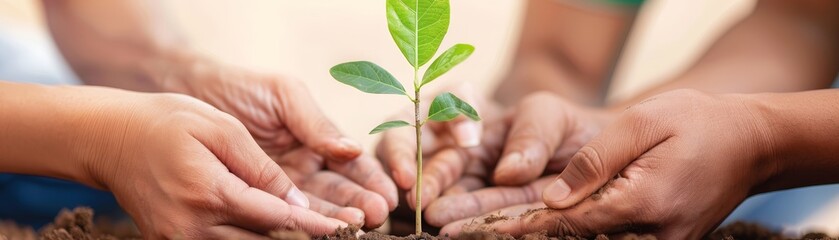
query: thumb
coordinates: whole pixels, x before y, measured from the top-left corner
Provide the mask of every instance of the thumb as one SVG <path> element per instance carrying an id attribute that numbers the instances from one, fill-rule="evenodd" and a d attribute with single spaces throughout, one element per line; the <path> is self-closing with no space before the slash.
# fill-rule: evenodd
<path id="1" fill-rule="evenodd" d="M 356 142 L 348 138 L 344 137 L 331 121 L 323 114 L 312 98 L 305 86 L 301 83 L 297 81 L 290 81 L 286 80 L 280 85 L 277 108 L 280 108 L 276 110 L 279 117 L 297 139 L 305 145 L 331 160 L 352 160 L 356 158 L 360 155 L 362 150 L 360 145 Z"/>
<path id="2" fill-rule="evenodd" d="M 650 131 L 653 127 L 658 128 L 665 127 L 661 124 L 653 123 L 650 117 L 646 117 L 638 111 L 627 110 L 619 120 L 599 134 L 577 152 L 571 159 L 569 164 L 556 180 L 544 189 L 542 197 L 546 205 L 552 208 L 561 209 L 571 207 L 592 194 L 604 185 L 632 162 L 646 152 L 670 137 L 669 131 Z"/>

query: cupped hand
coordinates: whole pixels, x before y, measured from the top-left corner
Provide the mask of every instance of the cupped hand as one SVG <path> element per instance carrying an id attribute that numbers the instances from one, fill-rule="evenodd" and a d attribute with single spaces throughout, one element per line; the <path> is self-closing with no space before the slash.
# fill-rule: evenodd
<path id="1" fill-rule="evenodd" d="M 332 123 L 320 110 L 306 88 L 301 82 L 276 76 L 260 74 L 213 62 L 198 57 L 181 66 L 189 66 L 177 71 L 182 79 L 163 80 L 164 89 L 188 94 L 196 97 L 234 116 L 243 123 L 256 141 L 268 155 L 275 159 L 288 159 L 279 163 L 299 162 L 320 170 L 329 169 L 333 173 L 322 173 L 332 177 L 336 173 L 343 175 L 329 178 L 331 182 L 340 179 L 353 186 L 362 186 L 351 188 L 361 192 L 374 193 L 380 196 L 370 196 L 371 199 L 384 199 L 386 204 L 373 206 L 372 202 L 362 207 L 358 202 L 348 203 L 330 193 L 319 193 L 313 190 L 311 196 L 318 196 L 313 207 L 321 212 L 346 221 L 371 227 L 379 226 L 385 221 L 388 210 L 394 209 L 397 203 L 396 188 L 379 163 L 371 161 L 370 157 L 361 156 L 361 148 L 357 143 L 343 136 Z M 331 184 L 312 171 L 306 170 L 303 178 L 293 179 L 304 188 L 316 187 L 326 184 Z M 366 216 L 359 218 L 357 213 L 360 208 Z M 347 210 L 342 207 L 352 207 L 357 209 Z M 325 199 L 336 199 L 332 201 L 322 201 Z M 336 207 L 345 210 L 335 211 Z M 357 219 L 364 219 L 360 224 Z M 294 169 L 289 170 L 302 172 Z"/>
<path id="2" fill-rule="evenodd" d="M 437 122 L 429 121 L 422 130 L 422 149 L 424 156 L 430 156 L 442 149 L 454 146 L 464 148 L 479 146 L 484 130 L 484 122 L 500 115 L 500 108 L 487 99 L 480 96 L 471 84 L 465 83 L 444 88 L 474 107 L 481 117 L 483 121 L 473 121 L 461 115 L 452 121 L 444 122 Z M 381 160 L 389 170 L 398 187 L 405 190 L 411 189 L 416 183 L 417 170 L 416 165 L 416 143 L 415 130 L 407 128 L 396 128 L 384 132 L 376 148 L 377 158 Z M 414 110 L 407 108 L 394 115 L 393 119 L 414 119 Z M 435 95 L 429 95 L 421 100 L 421 114 L 424 114 Z"/>
<path id="3" fill-rule="evenodd" d="M 447 189 L 464 177 L 491 178 L 493 183 L 497 185 L 520 187 L 531 183 L 544 174 L 558 173 L 566 166 L 573 153 L 598 132 L 612 119 L 613 114 L 606 110 L 598 110 L 574 105 L 553 94 L 547 93 L 535 93 L 525 98 L 501 117 L 489 118 L 485 120 L 482 144 L 478 147 L 467 149 L 447 148 L 428 158 L 423 170 L 423 208 L 428 207 Z M 436 217 L 434 211 L 429 211 L 427 219 L 432 224 L 440 226 L 456 219 L 444 220 Z M 454 206 L 465 205 L 465 202 L 451 202 Z M 415 186 L 407 198 L 413 199 Z M 483 212 L 477 212 L 467 217 L 483 214 Z"/>
<path id="4" fill-rule="evenodd" d="M 146 238 L 176 238 L 199 239 L 226 238 L 249 239 L 273 230 L 286 229 L 302 230 L 314 235 L 330 234 L 338 227 L 348 225 L 342 221 L 324 216 L 308 209 L 310 203 L 304 194 L 295 186 L 282 169 L 263 152 L 242 124 L 235 118 L 197 99 L 177 94 L 133 94 L 106 100 L 91 119 L 92 126 L 86 134 L 104 144 L 93 144 L 93 150 L 85 165 L 87 170 L 99 187 L 112 191 L 121 205 L 131 215 Z"/>
<path id="5" fill-rule="evenodd" d="M 599 233 L 640 232 L 652 233 L 663 239 L 698 239 L 716 226 L 765 179 L 778 170 L 776 165 L 766 160 L 773 150 L 766 120 L 747 98 L 739 95 L 712 96 L 689 90 L 680 90 L 656 96 L 630 107 L 617 120 L 578 151 L 564 171 L 543 192 L 544 204 L 551 208 L 520 214 L 526 206 L 517 206 L 501 211 L 510 217 L 499 221 L 484 221 L 485 218 L 476 218 L 474 223 L 462 222 L 447 227 L 444 231 L 456 235 L 459 231 L 490 230 L 508 233 L 516 236 L 545 230 L 552 235 L 573 235 L 592 236 Z"/>
<path id="6" fill-rule="evenodd" d="M 352 224 L 373 228 L 381 226 L 387 219 L 389 212 L 396 208 L 397 200 L 397 190 L 395 184 L 384 172 L 380 163 L 374 158 L 364 155 L 351 162 L 343 162 L 325 161 L 323 157 L 306 148 L 301 148 L 275 159 L 278 164 L 283 167 L 290 179 L 308 194 L 311 203 L 310 208 L 327 216 L 336 218 Z"/>
<path id="7" fill-rule="evenodd" d="M 309 147 L 329 160 L 348 161 L 357 158 L 362 150 L 358 143 L 344 136 L 321 111 L 303 83 L 289 78 L 256 73 L 242 69 L 213 62 L 203 58 L 190 58 L 169 76 L 163 77 L 160 84 L 165 91 L 183 93 L 198 98 L 235 117 L 241 121 L 264 150 L 271 155 L 280 155 L 302 147 Z"/>

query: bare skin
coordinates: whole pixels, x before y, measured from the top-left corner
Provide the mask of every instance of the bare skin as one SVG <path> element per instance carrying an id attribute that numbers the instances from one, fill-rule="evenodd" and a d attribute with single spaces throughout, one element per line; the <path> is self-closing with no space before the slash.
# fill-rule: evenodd
<path id="1" fill-rule="evenodd" d="M 42 1 L 49 28 L 59 49 L 73 69 L 86 84 L 105 86 L 138 91 L 179 93 L 189 95 L 210 104 L 213 108 L 236 118 L 260 147 L 255 154 L 267 154 L 282 165 L 287 165 L 290 158 L 302 154 L 319 159 L 316 172 L 338 173 L 341 178 L 311 179 L 314 172 L 289 167 L 289 173 L 304 177 L 292 178 L 308 194 L 297 199 L 301 206 L 305 205 L 326 215 L 352 223 L 374 228 L 383 224 L 389 211 L 395 208 L 397 201 L 396 187 L 378 163 L 372 162 L 370 158 L 362 155 L 359 143 L 345 137 L 318 108 L 303 84 L 287 77 L 259 73 L 219 63 L 183 47 L 187 44 L 168 20 L 166 14 L 156 1 Z M 366 204 L 360 201 L 350 202 L 332 198 L 332 194 L 318 189 L 339 183 L 353 190 L 347 194 L 362 194 L 382 204 Z M 135 209 L 131 216 L 135 218 L 149 217 L 145 221 L 165 221 L 178 218 L 158 219 L 159 215 L 141 216 L 139 203 L 131 201 L 120 201 L 126 209 Z M 148 227 L 149 236 L 160 236 L 162 230 Z M 272 184 L 293 185 L 288 178 L 278 179 Z M 271 210 L 253 217 L 274 217 Z M 199 201 L 211 196 L 197 195 L 189 197 Z M 196 216 L 187 209 L 177 213 Z M 198 171 L 206 170 L 204 165 L 197 165 Z M 189 231 L 203 230 L 197 225 Z M 315 226 L 325 223 L 305 223 Z M 179 146 L 173 143 L 171 149 Z M 73 88 L 66 91 L 77 91 Z"/>
<path id="2" fill-rule="evenodd" d="M 643 93 L 636 98 L 611 104 L 608 108 L 588 110 L 604 117 L 604 123 L 613 122 L 625 108 L 660 93 L 681 88 L 693 88 L 715 93 L 738 92 L 795 91 L 828 87 L 839 68 L 839 53 L 835 44 L 839 38 L 836 16 L 829 11 L 836 9 L 835 2 L 819 1 L 796 2 L 792 7 L 789 2 L 767 0 L 760 3 L 753 14 L 721 37 L 701 59 L 690 69 L 669 82 Z M 501 144 L 504 151 L 500 160 L 504 165 L 485 165 L 483 172 L 494 172 L 493 176 L 481 176 L 481 179 L 492 179 L 495 184 L 517 186 L 522 190 L 529 188 L 531 183 L 543 174 L 558 173 L 567 165 L 569 157 L 607 125 L 589 121 L 580 121 L 591 131 L 583 137 L 576 139 L 577 146 L 569 145 L 567 140 L 558 141 L 557 139 L 568 139 L 574 128 L 557 124 L 588 114 L 579 112 L 582 108 L 570 103 L 568 108 L 549 107 L 551 103 L 535 108 L 539 114 L 521 114 L 520 118 L 521 126 L 505 131 L 507 142 Z M 457 220 L 444 213 L 464 209 L 472 209 L 470 201 L 454 201 L 449 204 L 438 204 L 434 209 L 440 216 L 430 213 L 426 214 L 428 221 L 442 226 Z M 436 187 L 441 188 L 467 189 L 458 185 L 462 182 L 470 182 L 473 176 L 466 174 L 450 174 L 442 178 L 464 179 L 441 181 L 433 178 L 427 181 L 450 183 L 454 185 Z M 507 189 L 492 186 L 479 190 L 485 183 L 465 191 L 497 192 L 496 199 L 527 199 L 508 196 L 498 189 Z M 520 203 L 511 200 L 509 205 L 494 205 L 498 208 L 482 208 L 480 212 L 466 212 L 464 216 L 475 216 L 492 213 Z M 519 151 L 505 150 L 513 146 L 529 149 L 545 149 L 524 157 Z M 531 207 L 537 208 L 545 205 L 536 201 Z M 521 104 L 508 111 L 513 112 L 523 108 Z M 559 169 L 551 169 L 551 163 L 557 163 Z M 524 212 L 523 208 L 510 212 Z M 458 172 L 444 169 L 440 172 Z M 460 223 L 473 220 L 467 218 Z M 560 117 L 553 117 L 557 111 Z M 446 227 L 447 231 L 453 227 Z"/>
<path id="3" fill-rule="evenodd" d="M 546 229 L 552 235 L 570 234 L 587 236 L 599 233 L 616 233 L 624 231 L 648 231 L 663 239 L 698 239 L 716 226 L 746 197 L 759 193 L 797 187 L 839 182 L 834 172 L 839 168 L 839 143 L 835 138 L 839 128 L 832 124 L 839 114 L 834 108 L 839 101 L 839 90 L 827 90 L 780 94 L 712 95 L 690 90 L 680 90 L 658 95 L 629 108 L 612 124 L 574 155 L 568 167 L 543 192 L 543 202 L 513 206 L 499 211 L 510 219 L 484 224 L 478 217 L 472 225 L 468 220 L 454 222 L 444 228 L 443 232 L 451 234 L 477 229 L 492 230 L 518 235 Z M 520 215 L 524 210 L 545 205 L 553 209 L 540 210 L 536 213 Z M 600 191 L 596 199 L 591 195 L 610 181 L 609 187 Z"/>
<path id="4" fill-rule="evenodd" d="M 284 170 L 263 152 L 242 123 L 230 115 L 194 98 L 177 94 L 144 94 L 98 87 L 50 87 L 0 82 L 0 168 L 6 172 L 56 177 L 79 182 L 92 187 L 113 192 L 121 206 L 132 216 L 146 239 L 187 237 L 204 239 L 236 236 L 241 239 L 257 238 L 268 231 L 287 228 L 303 230 L 313 234 L 327 234 L 348 223 L 308 209 L 327 209 L 318 201 L 310 202 L 292 181 Z M 331 212 L 323 210 L 325 214 L 346 219 L 339 211 Z"/>
<path id="5" fill-rule="evenodd" d="M 592 105 L 598 103 L 602 95 L 603 80 L 617 55 L 622 39 L 629 27 L 629 23 L 634 13 L 634 9 L 617 9 L 605 10 L 583 5 L 570 5 L 561 1 L 549 0 L 532 0 L 528 3 L 524 27 L 520 37 L 519 44 L 511 70 L 496 91 L 493 98 L 482 96 L 467 87 L 453 86 L 448 89 L 473 104 L 485 120 L 487 116 L 502 116 L 508 111 L 501 106 L 512 105 L 529 94 L 536 92 L 555 92 L 571 102 L 583 105 Z M 399 188 L 407 190 L 412 189 L 416 180 L 416 168 L 413 164 L 415 149 L 412 132 L 395 130 L 385 134 L 377 147 L 377 155 L 388 167 Z M 466 148 L 478 146 L 486 130 L 482 122 L 473 122 L 462 118 L 450 123 L 444 124 L 447 128 L 435 128 L 441 130 L 430 134 L 424 132 L 424 145 L 432 145 L 424 148 L 424 156 L 429 156 L 438 150 L 456 146 Z M 583 26 L 579 22 L 584 22 L 591 25 Z"/>

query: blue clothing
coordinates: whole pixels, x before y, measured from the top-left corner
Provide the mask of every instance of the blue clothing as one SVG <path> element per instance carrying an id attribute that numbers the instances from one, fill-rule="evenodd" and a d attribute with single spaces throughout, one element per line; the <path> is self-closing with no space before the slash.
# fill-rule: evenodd
<path id="1" fill-rule="evenodd" d="M 63 208 L 71 209 L 77 206 L 88 206 L 94 209 L 97 215 L 106 215 L 117 218 L 124 217 L 122 211 L 111 193 L 90 188 L 74 182 L 44 177 L 14 174 L 0 174 L 0 195 L 4 196 L 0 201 L 0 219 L 12 219 L 20 224 L 29 225 L 36 229 L 41 227 L 45 224 L 52 222 L 57 213 Z"/>
<path id="2" fill-rule="evenodd" d="M 0 173 L 0 219 L 10 219 L 22 224 L 30 225 L 36 229 L 47 223 L 52 222 L 57 213 L 63 208 L 71 209 L 78 206 L 87 206 L 93 208 L 97 215 L 105 215 L 115 218 L 121 218 L 125 216 L 112 194 L 69 181 L 43 177 L 25 175 Z M 0 80 L 46 84 L 78 84 L 78 80 L 63 61 L 55 47 L 45 33 L 24 29 L 15 29 L 0 22 Z"/>

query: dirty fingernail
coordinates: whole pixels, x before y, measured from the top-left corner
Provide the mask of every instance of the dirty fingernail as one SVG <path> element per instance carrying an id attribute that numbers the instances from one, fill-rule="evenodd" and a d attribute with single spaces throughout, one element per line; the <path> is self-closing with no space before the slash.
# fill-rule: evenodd
<path id="1" fill-rule="evenodd" d="M 307 197 L 298 188 L 294 187 L 287 193 L 286 200 L 289 204 L 298 206 L 309 209 L 309 201 Z"/>
<path id="2" fill-rule="evenodd" d="M 479 125 L 474 122 L 468 121 L 464 121 L 455 125 L 454 129 L 454 133 L 458 142 L 458 145 L 462 147 L 474 147 L 480 145 L 481 131 Z"/>
<path id="3" fill-rule="evenodd" d="M 354 219 L 353 225 L 354 224 L 364 224 L 364 217 L 365 219 L 364 212 L 358 208 L 348 207 L 346 211 L 348 211 L 348 214 L 350 214 L 351 218 Z"/>
<path id="4" fill-rule="evenodd" d="M 559 202 L 564 200 L 570 195 L 571 191 L 569 186 L 563 179 L 559 178 L 554 182 L 546 187 L 543 192 L 543 199 L 547 202 Z"/>

